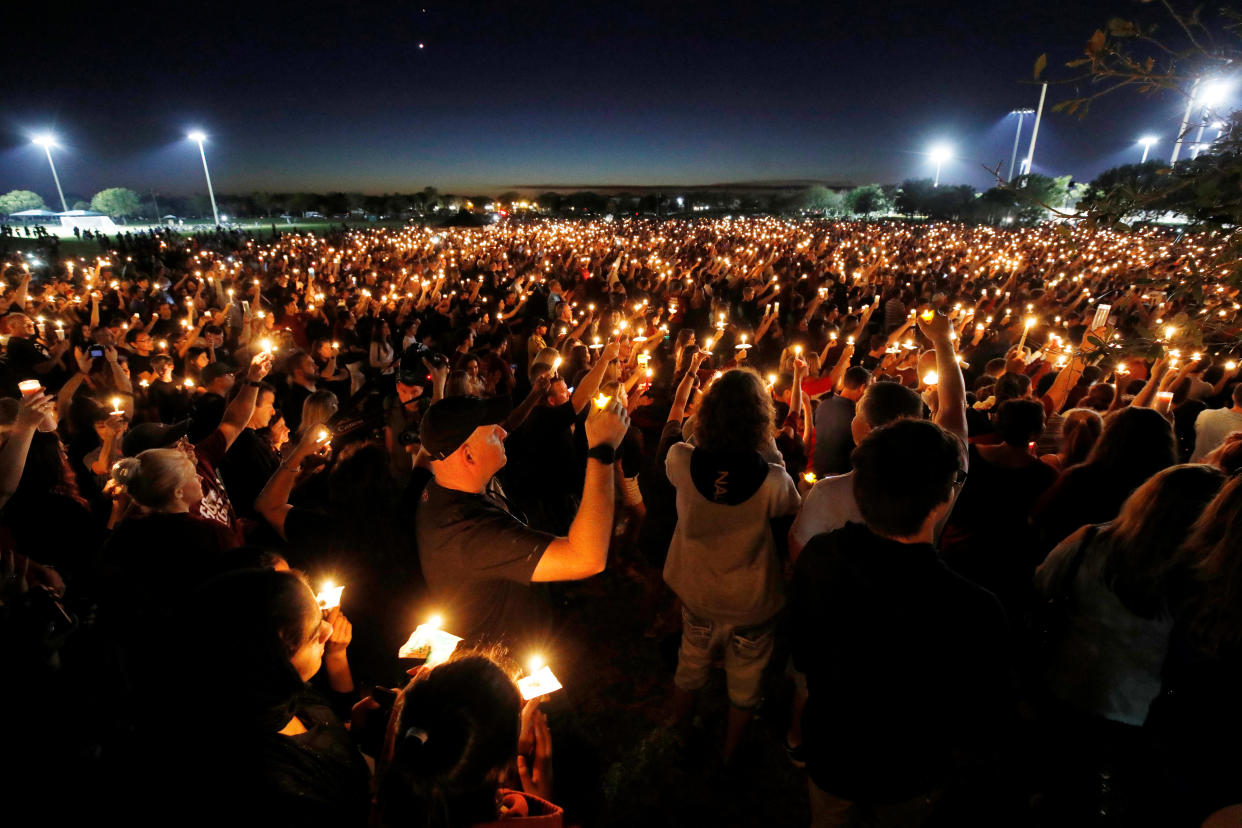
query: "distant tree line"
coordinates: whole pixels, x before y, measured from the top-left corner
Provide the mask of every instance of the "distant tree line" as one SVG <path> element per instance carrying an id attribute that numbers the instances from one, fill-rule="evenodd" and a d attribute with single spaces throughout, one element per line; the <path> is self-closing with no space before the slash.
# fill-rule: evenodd
<path id="1" fill-rule="evenodd" d="M 227 217 L 279 221 L 285 216 L 298 219 L 315 214 L 328 218 L 414 218 L 464 209 L 568 216 L 765 214 L 865 218 L 889 215 L 990 224 L 1030 224 L 1080 207 L 1119 222 L 1123 218 L 1151 219 L 1171 211 L 1204 221 L 1221 211 L 1222 196 L 1214 186 L 1183 186 L 1171 190 L 1169 185 L 1220 160 L 1206 155 L 1172 169 L 1158 161 L 1120 166 L 1103 172 L 1090 184 L 1074 184 L 1068 176 L 1025 175 L 982 192 L 968 185 L 933 185 L 932 179 L 908 179 L 895 186 L 871 184 L 836 190 L 823 185 L 746 190 L 714 189 L 603 193 L 581 190 L 569 192 L 547 191 L 534 196 L 509 190 L 498 195 L 442 193 L 432 186 L 410 194 L 370 195 L 346 192 L 221 194 L 216 198 L 220 213 Z M 168 215 L 184 218 L 211 216 L 211 204 L 207 195 L 169 196 L 117 187 L 98 192 L 88 201 L 72 193 L 68 199 L 75 209 L 91 209 L 119 219 L 158 220 Z M 27 190 L 15 190 L 0 196 L 0 214 L 47 208 L 42 196 Z"/>

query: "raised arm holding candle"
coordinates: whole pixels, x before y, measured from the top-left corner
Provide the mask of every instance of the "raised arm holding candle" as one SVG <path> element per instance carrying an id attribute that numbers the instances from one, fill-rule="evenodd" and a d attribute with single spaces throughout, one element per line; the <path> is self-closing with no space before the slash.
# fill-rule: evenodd
<path id="1" fill-rule="evenodd" d="M 582 501 L 565 538 L 529 528 L 489 494 L 492 478 L 506 463 L 504 429 L 496 425 L 485 401 L 467 397 L 452 397 L 433 404 L 422 421 L 422 436 L 435 478 L 426 489 L 416 520 L 420 559 L 433 599 L 464 621 L 460 632 L 472 641 L 512 637 L 533 620 L 522 607 L 531 600 L 525 586 L 533 581 L 575 580 L 595 575 L 605 567 L 612 526 L 614 453 L 629 426 L 622 400 L 612 398 L 602 409 L 593 405 L 584 422 L 589 449 Z"/>

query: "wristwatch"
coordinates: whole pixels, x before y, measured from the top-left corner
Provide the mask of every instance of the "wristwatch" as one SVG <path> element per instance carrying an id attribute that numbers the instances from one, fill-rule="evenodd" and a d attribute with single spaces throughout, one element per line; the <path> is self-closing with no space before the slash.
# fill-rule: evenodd
<path id="1" fill-rule="evenodd" d="M 586 455 L 589 458 L 597 460 L 606 465 L 611 465 L 615 462 L 616 456 L 616 452 L 613 446 L 605 443 L 589 449 Z"/>

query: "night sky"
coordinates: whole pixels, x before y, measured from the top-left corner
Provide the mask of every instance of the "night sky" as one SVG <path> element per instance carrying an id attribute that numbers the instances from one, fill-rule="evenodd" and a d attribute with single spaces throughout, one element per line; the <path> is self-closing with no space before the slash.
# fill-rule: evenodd
<path id="1" fill-rule="evenodd" d="M 1004 117 L 1013 107 L 1036 106 L 1039 88 L 1029 82 L 1034 57 L 1047 50 L 1052 67 L 1079 54 L 1089 34 L 1111 16 L 1153 12 L 1132 2 L 979 2 L 649 3 L 603 4 L 394 2 L 385 3 L 95 3 L 88 9 L 20 2 L 7 6 L 0 189 L 33 188 L 51 204 L 56 195 L 42 150 L 29 144 L 31 134 L 51 128 L 63 144 L 55 156 L 66 194 L 85 196 L 110 185 L 182 195 L 205 190 L 197 150 L 183 135 L 193 126 L 210 134 L 207 152 L 218 192 L 329 190 L 408 193 L 429 185 L 459 194 L 551 185 L 699 184 L 788 179 L 892 183 L 934 172 L 925 152 L 937 140 L 954 146 L 958 157 L 944 167 L 942 182 L 989 186 L 985 165 L 1008 164 L 1016 119 Z M 1104 168 L 1139 159 L 1135 140 L 1145 132 L 1163 136 L 1152 154 L 1167 157 L 1181 110 L 1177 98 L 1119 95 L 1095 106 L 1085 122 L 1049 111 L 1070 90 L 1052 88 L 1039 138 L 1034 171 L 1088 179 Z M 1019 157 L 1025 152 L 1031 119 L 1026 119 Z"/>

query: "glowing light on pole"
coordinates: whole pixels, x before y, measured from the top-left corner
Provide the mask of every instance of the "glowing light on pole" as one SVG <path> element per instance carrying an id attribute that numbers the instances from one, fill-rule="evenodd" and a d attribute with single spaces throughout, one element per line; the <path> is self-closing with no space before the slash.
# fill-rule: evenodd
<path id="1" fill-rule="evenodd" d="M 55 137 L 49 134 L 42 134 L 36 136 L 32 139 L 33 143 L 44 148 L 51 170 L 62 206 L 62 211 L 68 212 L 68 208 L 54 164 L 50 151 L 52 147 L 57 146 Z"/>
<path id="2" fill-rule="evenodd" d="M 931 159 L 936 165 L 936 172 L 933 186 L 938 187 L 942 167 L 943 163 L 952 157 L 952 152 L 951 148 L 945 145 L 937 145 L 931 149 L 929 154 Z"/>
<path id="3" fill-rule="evenodd" d="M 1018 116 L 1018 122 L 1011 154 L 1011 161 L 1009 167 L 1008 180 L 1012 181 L 1014 174 L 1014 168 L 1016 160 L 1016 154 L 1018 149 L 1024 116 L 1034 114 L 1034 110 L 1029 108 L 1014 109 L 1009 114 Z"/>
<path id="4" fill-rule="evenodd" d="M 1152 145 L 1158 141 L 1157 137 L 1150 136 L 1146 136 L 1139 139 L 1139 143 L 1143 145 L 1143 151 L 1142 158 L 1140 163 L 1145 163 L 1148 158 L 1149 151 Z"/>
<path id="5" fill-rule="evenodd" d="M 1198 128 L 1192 157 L 1196 157 L 1202 152 L 1204 144 L 1202 140 L 1208 117 L 1212 111 L 1226 100 L 1231 90 L 1231 84 L 1221 81 L 1216 81 L 1205 86 L 1194 103 L 1198 103 L 1202 108 L 1202 120 Z"/>
<path id="6" fill-rule="evenodd" d="M 206 136 L 202 131 L 196 130 L 189 133 L 187 137 L 188 139 L 197 143 L 202 161 L 213 212 L 214 224 L 219 227 L 220 220 L 205 154 L 204 146 L 203 146 Z"/>

